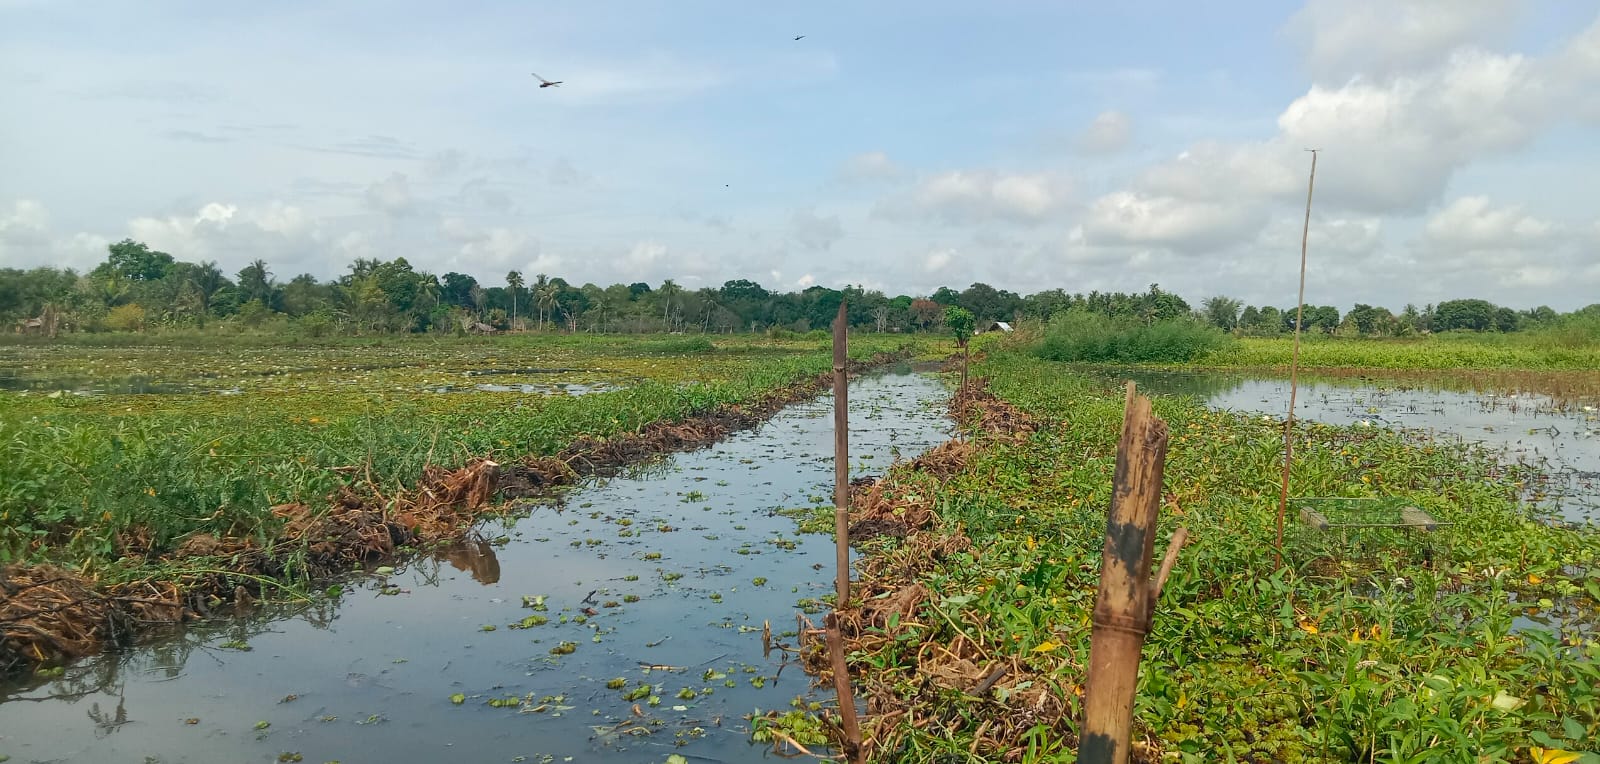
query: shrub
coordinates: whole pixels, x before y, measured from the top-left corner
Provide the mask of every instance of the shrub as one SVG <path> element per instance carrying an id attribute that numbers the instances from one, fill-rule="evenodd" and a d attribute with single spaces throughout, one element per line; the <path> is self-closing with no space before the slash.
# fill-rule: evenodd
<path id="1" fill-rule="evenodd" d="M 1113 319 L 1100 314 L 1083 311 L 1070 311 L 1055 317 L 1032 350 L 1037 357 L 1055 361 L 1101 363 L 1179 363 L 1192 361 L 1205 353 L 1226 347 L 1232 340 L 1219 330 L 1189 319 L 1180 319 L 1145 325 L 1129 319 Z"/>
<path id="2" fill-rule="evenodd" d="M 139 332 L 144 331 L 146 319 L 146 310 L 136 303 L 130 303 L 113 308 L 105 318 L 105 325 L 114 331 Z"/>

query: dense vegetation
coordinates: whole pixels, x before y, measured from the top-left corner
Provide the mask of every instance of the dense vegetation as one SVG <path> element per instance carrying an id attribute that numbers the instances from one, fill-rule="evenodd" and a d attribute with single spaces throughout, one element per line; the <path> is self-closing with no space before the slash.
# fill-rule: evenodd
<path id="1" fill-rule="evenodd" d="M 1334 537 L 1291 528 L 1285 570 L 1274 571 L 1273 537 L 1282 442 L 1281 423 L 1206 409 L 1193 399 L 1161 399 L 1155 408 L 1171 427 L 1161 539 L 1181 524 L 1194 533 L 1155 614 L 1140 673 L 1135 733 L 1182 761 L 1571 761 L 1600 734 L 1600 645 L 1592 640 L 1600 549 L 1593 530 L 1563 531 L 1544 525 L 1517 498 L 1522 472 L 1469 447 L 1425 443 L 1378 428 L 1299 427 L 1291 495 L 1363 497 L 1414 504 L 1450 525 L 1430 535 L 1371 529 Z M 940 712 L 928 727 L 895 728 L 896 747 L 886 758 L 910 761 L 970 760 L 983 735 L 1013 710 L 927 680 L 941 651 L 916 645 L 955 645 L 963 635 L 990 664 L 1015 665 L 1012 676 L 1069 703 L 1062 725 L 1036 725 L 1019 744 L 1028 761 L 1068 756 L 1082 688 L 1123 396 L 1061 365 L 1000 351 L 974 368 L 998 394 L 1047 424 L 1025 439 L 988 439 L 954 478 L 933 490 L 947 530 L 969 534 L 973 550 L 937 560 L 917 580 L 934 595 L 898 632 L 856 659 L 869 686 L 890 688 L 906 703 L 935 703 Z M 1567 624 L 1561 629 L 1528 628 L 1517 618 L 1540 612 Z"/>
<path id="2" fill-rule="evenodd" d="M 1163 321 L 1146 324 L 1130 318 L 1115 318 L 1075 308 L 1054 316 L 1034 349 L 1036 355 L 1047 360 L 1071 362 L 1135 364 L 1140 363 L 1184 363 L 1193 361 L 1205 354 L 1230 345 L 1230 339 L 1219 329 L 1188 318 Z"/>
<path id="3" fill-rule="evenodd" d="M 426 338 L 286 347 L 236 347 L 220 343 L 99 349 L 36 346 L 17 348 L 23 393 L 6 393 L 0 412 L 0 560 L 56 560 L 89 570 L 118 557 L 127 533 L 146 539 L 157 556 L 195 531 L 220 536 L 270 535 L 279 523 L 267 508 L 294 500 L 318 506 L 340 485 L 369 482 L 385 492 L 414 484 L 425 465 L 458 466 L 477 456 L 504 459 L 555 453 L 583 435 L 607 437 L 742 401 L 830 367 L 826 341 L 723 340 L 717 347 L 700 337 L 623 338 L 526 336 L 442 341 Z M 165 395 L 72 395 L 58 389 L 80 383 L 115 387 L 132 382 Z M 891 340 L 853 342 L 854 357 L 892 348 Z"/>
<path id="4" fill-rule="evenodd" d="M 994 321 L 1045 321 L 1067 312 L 1088 312 L 1123 322 L 1150 324 L 1193 317 L 1226 332 L 1249 336 L 1274 336 L 1294 329 L 1295 308 L 1255 307 L 1221 295 L 1205 300 L 1197 310 L 1179 296 L 1153 285 L 1145 292 L 1071 294 L 1056 288 L 1025 296 L 977 282 L 962 291 L 944 286 L 925 296 L 890 295 L 853 286 L 835 289 L 815 285 L 798 292 L 773 292 L 749 280 L 731 280 L 718 287 L 689 289 L 668 280 L 660 284 L 574 285 L 564 279 L 540 274 L 529 280 L 515 270 L 504 275 L 505 286 L 488 286 L 472 275 L 454 272 L 438 275 L 415 269 L 405 258 L 356 260 L 346 273 L 328 282 L 306 273 L 281 281 L 266 261 L 256 260 L 229 277 L 213 262 L 185 263 L 133 240 L 110 244 L 106 261 L 84 274 L 48 266 L 29 270 L 0 267 L 0 323 L 44 334 L 84 331 L 256 330 L 307 335 L 442 332 L 521 328 L 592 332 L 736 332 L 777 328 L 802 332 L 828 326 L 841 300 L 847 301 L 851 326 L 864 330 L 910 332 L 940 329 L 947 306 L 970 311 L 980 329 Z M 1398 311 L 1359 303 L 1343 314 L 1334 306 L 1306 305 L 1305 326 L 1319 333 L 1352 336 L 1406 336 L 1433 332 L 1573 332 L 1592 341 L 1600 337 L 1600 303 L 1564 316 L 1547 307 L 1518 311 L 1473 298 Z"/>

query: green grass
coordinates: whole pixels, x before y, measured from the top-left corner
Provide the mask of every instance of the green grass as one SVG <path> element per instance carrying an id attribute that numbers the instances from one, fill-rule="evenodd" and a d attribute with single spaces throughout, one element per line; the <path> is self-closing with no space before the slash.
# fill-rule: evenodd
<path id="1" fill-rule="evenodd" d="M 423 338 L 297 346 L 225 346 L 209 342 L 135 347 L 13 346 L 2 357 L 12 377 L 40 386 L 26 392 L 0 392 L 0 561 L 53 561 L 91 572 L 109 573 L 118 554 L 117 537 L 126 530 L 147 529 L 159 554 L 191 533 L 270 537 L 278 525 L 267 509 L 276 504 L 302 500 L 316 507 L 340 485 L 368 477 L 385 492 L 415 483 L 425 465 L 456 466 L 483 455 L 500 460 L 555 453 L 582 435 L 611 436 L 753 398 L 831 367 L 825 344 L 736 337 L 711 342 L 704 338 L 522 337 L 459 340 Z M 82 384 L 129 377 L 186 385 L 189 392 L 175 395 L 80 395 L 46 392 L 54 381 Z M 621 389 L 580 396 L 476 391 L 476 383 L 610 383 Z M 904 338 L 866 335 L 853 339 L 853 357 L 897 347 Z M 465 376 L 471 369 L 578 369 L 554 374 Z M 448 385 L 468 392 L 437 392 Z"/>
<path id="2" fill-rule="evenodd" d="M 1574 344 L 1547 340 L 1547 334 L 1529 333 L 1505 335 L 1485 334 L 1455 334 L 1403 339 L 1335 338 L 1309 334 L 1303 338 L 1300 364 L 1304 368 L 1466 369 L 1577 370 L 1600 369 L 1600 339 Z M 1200 366 L 1288 368 L 1293 354 L 1293 338 L 1242 338 L 1229 347 L 1214 349 L 1191 360 Z"/>
<path id="3" fill-rule="evenodd" d="M 1401 497 L 1451 525 L 1426 538 L 1390 531 L 1371 531 L 1343 540 L 1290 528 L 1286 570 L 1274 573 L 1273 542 L 1281 452 L 1280 425 L 1207 409 L 1192 399 L 1158 399 L 1155 408 L 1171 429 L 1158 556 L 1170 531 L 1183 524 L 1193 533 L 1155 614 L 1141 669 L 1135 715 L 1140 729 L 1179 761 L 1529 761 L 1531 747 L 1591 751 L 1600 732 L 1600 648 L 1591 632 L 1569 632 L 1564 640 L 1542 629 L 1513 630 L 1518 615 L 1554 612 L 1592 629 L 1600 599 L 1600 543 L 1593 531 L 1552 530 L 1515 501 L 1522 470 L 1500 466 L 1482 452 L 1425 443 L 1388 431 L 1308 425 L 1299 431 L 1291 496 Z M 918 639 L 947 646 L 962 632 L 996 661 L 1018 660 L 1034 683 L 1071 700 L 1067 725 L 1036 728 L 1025 742 L 1028 760 L 1056 760 L 1078 718 L 1093 606 L 1123 404 L 1122 391 L 1093 383 L 1064 366 L 998 350 L 972 372 L 992 379 L 991 390 L 1048 424 L 1027 441 L 990 443 L 935 498 L 948 524 L 965 528 L 978 552 L 951 556 L 920 577 L 948 617 L 924 616 Z M 952 690 L 933 701 L 942 723 L 911 731 L 890 760 L 937 761 L 966 752 L 984 721 L 1008 712 Z M 891 645 L 860 658 L 867 682 L 928 703 L 930 690 L 917 679 L 915 646 Z"/>

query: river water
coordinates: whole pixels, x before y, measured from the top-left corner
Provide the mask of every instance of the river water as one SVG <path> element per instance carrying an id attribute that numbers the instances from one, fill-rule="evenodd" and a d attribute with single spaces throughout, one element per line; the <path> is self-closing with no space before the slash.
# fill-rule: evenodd
<path id="1" fill-rule="evenodd" d="M 787 710 L 793 698 L 810 694 L 810 680 L 776 650 L 764 658 L 760 629 L 768 620 L 778 641 L 790 643 L 801 603 L 831 593 L 834 552 L 830 535 L 800 535 L 784 510 L 830 504 L 832 473 L 831 396 L 788 408 L 760 428 L 568 494 L 558 505 L 531 506 L 523 519 L 479 528 L 483 541 L 347 584 L 342 594 L 308 605 L 197 624 L 143 646 L 82 661 L 58 677 L 0 687 L 0 759 L 15 762 L 464 762 L 663 761 L 675 751 L 691 761 L 750 761 L 771 755 L 749 739 L 748 713 L 757 708 Z M 909 459 L 951 436 L 943 385 L 933 376 L 893 372 L 854 381 L 851 393 L 852 474 L 881 473 L 896 459 Z M 627 701 L 622 695 L 647 683 L 649 694 Z"/>
<path id="2" fill-rule="evenodd" d="M 1434 439 L 1466 441 L 1494 450 L 1506 462 L 1526 462 L 1540 466 L 1548 477 L 1527 498 L 1561 521 L 1583 524 L 1600 519 L 1600 402 L 1567 399 L 1532 391 L 1504 392 L 1468 392 L 1444 389 L 1415 378 L 1388 380 L 1367 378 L 1302 377 L 1296 399 L 1296 418 L 1338 425 L 1386 427 L 1423 432 Z M 1134 380 L 1142 391 L 1157 394 L 1195 395 L 1212 407 L 1282 417 L 1288 408 L 1289 384 L 1286 378 L 1250 376 L 1223 372 L 1168 372 L 1128 371 L 1114 376 Z"/>

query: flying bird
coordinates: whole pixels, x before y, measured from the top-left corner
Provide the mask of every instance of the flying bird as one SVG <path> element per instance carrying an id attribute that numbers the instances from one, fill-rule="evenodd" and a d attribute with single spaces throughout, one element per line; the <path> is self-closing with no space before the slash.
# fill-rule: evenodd
<path id="1" fill-rule="evenodd" d="M 540 76 L 535 73 L 531 73 L 535 78 L 540 80 L 541 84 L 538 86 L 541 88 L 553 87 L 561 85 L 563 81 L 549 81 Z"/>
<path id="2" fill-rule="evenodd" d="M 798 41 L 804 38 L 807 35 L 801 35 L 794 37 L 793 40 Z"/>

